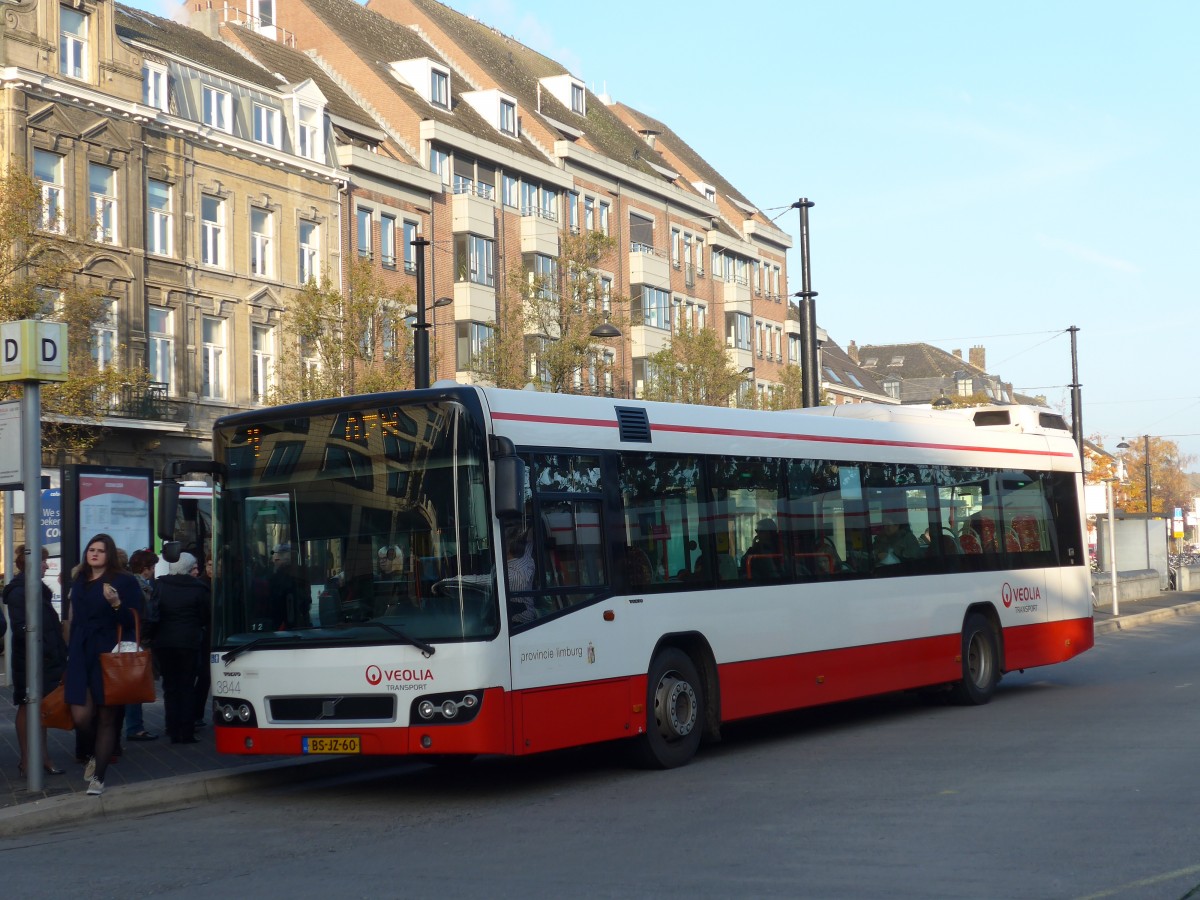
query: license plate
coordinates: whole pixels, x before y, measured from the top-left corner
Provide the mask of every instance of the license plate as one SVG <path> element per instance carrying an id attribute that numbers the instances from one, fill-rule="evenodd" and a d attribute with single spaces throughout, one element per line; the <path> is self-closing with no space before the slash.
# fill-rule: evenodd
<path id="1" fill-rule="evenodd" d="M 302 737 L 302 754 L 361 754 L 360 736 L 331 736 L 329 737 Z"/>

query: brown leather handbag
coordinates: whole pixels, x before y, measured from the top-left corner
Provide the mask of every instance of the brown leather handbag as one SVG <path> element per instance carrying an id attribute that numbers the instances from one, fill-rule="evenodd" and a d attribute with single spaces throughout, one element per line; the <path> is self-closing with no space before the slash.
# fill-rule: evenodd
<path id="1" fill-rule="evenodd" d="M 74 729 L 74 723 L 70 707 L 65 700 L 65 685 L 61 683 L 42 699 L 40 707 L 40 716 L 44 727 L 69 731 Z"/>
<path id="2" fill-rule="evenodd" d="M 135 624 L 135 640 L 132 646 L 122 643 L 122 628 L 118 624 L 117 643 L 112 652 L 99 655 L 103 685 L 104 705 L 111 706 L 155 702 L 153 667 L 150 651 L 142 647 L 140 635 L 140 620 L 136 610 L 131 610 Z"/>

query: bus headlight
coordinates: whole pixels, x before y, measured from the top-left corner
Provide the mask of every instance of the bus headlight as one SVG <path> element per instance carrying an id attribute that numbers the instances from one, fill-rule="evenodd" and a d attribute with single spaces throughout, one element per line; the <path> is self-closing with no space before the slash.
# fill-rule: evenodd
<path id="1" fill-rule="evenodd" d="M 410 721 L 423 720 L 432 724 L 464 723 L 473 720 L 476 716 L 480 707 L 482 691 L 445 693 L 427 697 L 414 701 L 411 708 Z"/>

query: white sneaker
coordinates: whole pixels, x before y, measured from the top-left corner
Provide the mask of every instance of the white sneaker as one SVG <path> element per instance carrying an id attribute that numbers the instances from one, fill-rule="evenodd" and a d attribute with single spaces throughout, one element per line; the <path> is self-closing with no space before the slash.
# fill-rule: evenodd
<path id="1" fill-rule="evenodd" d="M 92 778 L 86 793 L 92 796 L 99 796 L 105 791 L 105 786 L 103 782 L 96 778 Z"/>
<path id="2" fill-rule="evenodd" d="M 88 758 L 88 761 L 85 766 L 83 777 L 85 782 L 91 782 L 94 776 L 96 767 L 96 761 L 94 756 Z"/>

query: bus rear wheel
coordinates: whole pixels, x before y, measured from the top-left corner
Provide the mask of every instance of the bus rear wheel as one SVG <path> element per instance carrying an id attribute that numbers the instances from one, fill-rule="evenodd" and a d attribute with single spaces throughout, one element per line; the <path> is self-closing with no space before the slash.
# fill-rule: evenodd
<path id="1" fill-rule="evenodd" d="M 988 619 L 983 614 L 973 613 L 966 618 L 961 639 L 962 678 L 954 687 L 954 698 L 964 705 L 985 705 L 992 698 L 1000 676 L 1000 666 L 997 636 Z"/>
<path id="2" fill-rule="evenodd" d="M 687 763 L 697 751 L 704 731 L 704 688 L 697 669 L 690 657 L 680 649 L 671 647 L 665 649 L 656 655 L 650 667 L 648 678 L 645 733 L 636 743 L 638 763 L 651 768 L 673 768 Z"/>

